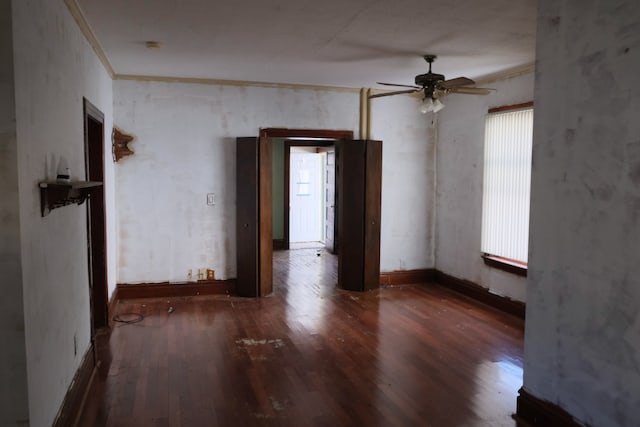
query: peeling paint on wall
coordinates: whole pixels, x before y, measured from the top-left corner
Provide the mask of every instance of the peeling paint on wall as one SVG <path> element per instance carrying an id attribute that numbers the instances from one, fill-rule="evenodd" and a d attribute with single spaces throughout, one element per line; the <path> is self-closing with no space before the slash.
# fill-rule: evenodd
<path id="1" fill-rule="evenodd" d="M 524 388 L 537 397 L 557 404 L 584 423 L 603 427 L 635 426 L 640 417 L 640 266 L 636 255 L 640 252 L 640 150 L 638 140 L 640 132 L 640 88 L 637 83 L 640 60 L 640 10 L 634 1 L 623 0 L 574 2 L 544 0 L 539 3 L 539 16 L 534 165 L 532 173 L 531 235 L 525 351 Z"/>
<path id="2" fill-rule="evenodd" d="M 496 91 L 487 96 L 475 97 L 452 95 L 445 100 L 446 108 L 442 110 L 438 121 L 436 227 L 436 268 L 455 277 L 468 280 L 488 288 L 491 292 L 520 301 L 526 300 L 526 278 L 486 266 L 481 257 L 481 229 L 485 123 L 488 108 L 530 102 L 533 98 L 534 76 L 529 74 L 493 83 Z"/>
<path id="3" fill-rule="evenodd" d="M 39 181 L 54 177 L 57 159 L 67 158 L 74 179 L 83 179 L 85 166 L 83 128 L 82 100 L 85 96 L 105 114 L 105 128 L 111 129 L 112 91 L 111 79 L 62 1 L 22 0 L 12 2 L 15 79 L 15 101 L 22 274 L 26 361 L 28 375 L 29 423 L 34 426 L 51 425 L 90 341 L 89 288 L 88 282 L 86 205 L 74 205 L 55 210 L 45 218 L 40 217 L 40 197 L 37 185 Z M 114 289 L 115 261 L 113 193 L 109 184 L 113 182 L 113 166 L 108 162 L 105 166 L 109 276 L 110 291 Z M 105 158 L 110 159 L 110 145 L 106 143 Z"/>

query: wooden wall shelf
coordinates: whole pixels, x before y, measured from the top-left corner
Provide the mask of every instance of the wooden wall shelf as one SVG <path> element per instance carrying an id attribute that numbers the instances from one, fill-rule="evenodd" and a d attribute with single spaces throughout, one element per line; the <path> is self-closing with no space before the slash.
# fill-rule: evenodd
<path id="1" fill-rule="evenodd" d="M 89 198 L 91 189 L 102 186 L 102 182 L 92 181 L 72 181 L 68 183 L 62 183 L 55 181 L 44 181 L 39 183 L 41 200 L 41 217 L 46 216 L 51 210 L 72 204 L 79 205 L 83 203 Z"/>

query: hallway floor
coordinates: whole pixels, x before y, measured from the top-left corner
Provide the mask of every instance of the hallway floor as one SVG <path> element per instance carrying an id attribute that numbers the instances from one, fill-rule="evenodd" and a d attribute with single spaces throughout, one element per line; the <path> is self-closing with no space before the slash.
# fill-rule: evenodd
<path id="1" fill-rule="evenodd" d="M 358 293 L 336 290 L 336 258 L 320 248 L 274 251 L 274 294 L 258 300 L 224 296 L 160 299 L 123 300 L 118 303 L 118 312 L 125 320 L 130 312 L 145 316 L 139 323 L 117 324 L 98 349 L 103 362 L 78 424 L 84 426 L 450 426 L 516 426 L 510 415 L 515 411 L 517 391 L 522 384 L 523 321 L 475 303 L 437 285 L 403 286 Z"/>

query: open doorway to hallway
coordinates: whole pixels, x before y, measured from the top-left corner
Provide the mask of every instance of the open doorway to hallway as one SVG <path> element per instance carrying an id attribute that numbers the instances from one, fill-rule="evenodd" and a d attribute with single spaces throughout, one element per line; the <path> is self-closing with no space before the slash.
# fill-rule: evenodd
<path id="1" fill-rule="evenodd" d="M 353 140 L 353 131 L 335 131 L 300 129 L 269 128 L 260 130 L 260 137 L 240 137 L 236 139 L 236 185 L 237 207 L 236 211 L 237 265 L 236 288 L 238 295 L 252 297 L 269 295 L 273 290 L 273 249 L 289 249 L 289 181 L 280 189 L 287 203 L 280 203 L 282 218 L 287 217 L 284 222 L 278 220 L 276 194 L 277 181 L 284 183 L 278 176 L 274 177 L 274 160 L 283 158 L 274 146 L 274 139 L 281 138 L 288 140 L 313 140 L 312 145 L 332 144 L 336 146 L 335 169 L 336 195 L 334 232 L 338 258 L 338 275 L 337 285 L 342 289 L 358 291 L 377 289 L 380 283 L 380 228 L 382 141 L 370 140 Z M 282 235 L 278 235 L 277 224 L 283 224 Z M 285 161 L 280 167 L 288 168 L 289 162 Z"/>
<path id="2" fill-rule="evenodd" d="M 304 266 L 319 262 L 323 263 L 322 276 L 312 279 L 325 282 L 329 279 L 334 287 L 337 283 L 336 226 L 335 222 L 336 194 L 335 141 L 330 139 L 274 138 L 272 142 L 273 146 L 273 216 L 274 256 L 274 269 L 279 268 L 275 260 L 286 256 L 288 269 Z M 274 271 L 275 285 L 277 285 L 278 272 Z M 318 258 L 329 258 L 326 263 Z M 280 250 L 287 253 L 277 255 Z"/>

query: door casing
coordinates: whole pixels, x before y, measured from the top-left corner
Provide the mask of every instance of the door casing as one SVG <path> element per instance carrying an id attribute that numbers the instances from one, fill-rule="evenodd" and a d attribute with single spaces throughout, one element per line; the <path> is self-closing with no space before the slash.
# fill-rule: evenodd
<path id="1" fill-rule="evenodd" d="M 239 166 L 242 160 L 238 150 L 237 190 L 238 276 L 238 291 L 240 295 L 252 297 L 264 296 L 272 291 L 272 247 L 273 243 L 272 236 L 271 182 L 272 172 L 271 143 L 270 138 L 324 138 L 345 142 L 353 139 L 353 131 L 302 130 L 275 128 L 261 129 L 259 138 L 237 138 L 238 144 L 245 144 L 252 139 L 257 145 L 255 156 L 248 166 Z M 379 252 L 370 263 L 377 264 L 377 269 L 361 272 L 361 276 L 367 281 L 363 286 L 338 285 L 346 289 L 361 290 L 373 289 L 379 281 L 379 277 L 372 277 L 371 271 L 375 270 L 379 272 Z M 379 218 L 373 225 L 378 228 L 378 233 L 370 231 L 371 226 L 366 224 L 367 216 L 361 216 L 361 222 L 357 225 L 363 228 L 364 238 L 363 243 L 376 245 L 379 251 L 380 238 L 379 229 Z M 251 221 L 257 225 L 253 247 L 246 246 L 248 241 L 243 242 L 242 230 L 251 228 Z M 243 193 L 244 183 L 252 181 L 251 170 L 251 162 L 255 165 L 254 174 L 257 180 L 256 191 Z M 380 210 L 380 195 L 372 198 L 365 196 L 365 204 L 371 207 L 370 211 L 379 214 Z M 367 171 L 365 181 L 372 178 L 381 179 L 381 166 L 378 161 L 375 166 Z M 343 179 L 340 174 L 340 168 L 344 168 L 344 160 L 339 161 L 340 153 L 336 152 L 336 183 L 338 193 L 340 187 L 339 182 Z M 249 263 L 253 263 L 256 272 L 248 286 L 241 277 L 247 270 Z M 245 198 L 256 207 L 253 211 L 253 221 L 250 211 L 243 211 Z M 343 255 L 339 257 L 339 263 L 349 262 L 348 256 Z M 250 259 L 241 259 L 243 253 L 256 255 Z M 343 236 L 339 236 L 335 243 L 342 248 Z M 357 250 L 364 251 L 366 247 L 360 246 Z M 285 209 L 286 223 L 288 223 L 287 209 Z M 285 194 L 289 186 L 285 185 Z M 288 161 L 284 161 L 287 169 Z M 288 234 L 285 239 L 288 243 Z M 252 266 L 249 270 L 255 270 Z"/>
<path id="2" fill-rule="evenodd" d="M 108 297 L 107 258 L 106 222 L 104 170 L 104 114 L 84 97 L 83 102 L 83 115 L 85 158 L 85 172 L 87 180 L 102 182 L 102 186 L 92 187 L 87 207 L 88 266 L 89 274 L 90 300 L 91 336 L 95 336 L 96 331 L 109 325 Z"/>

